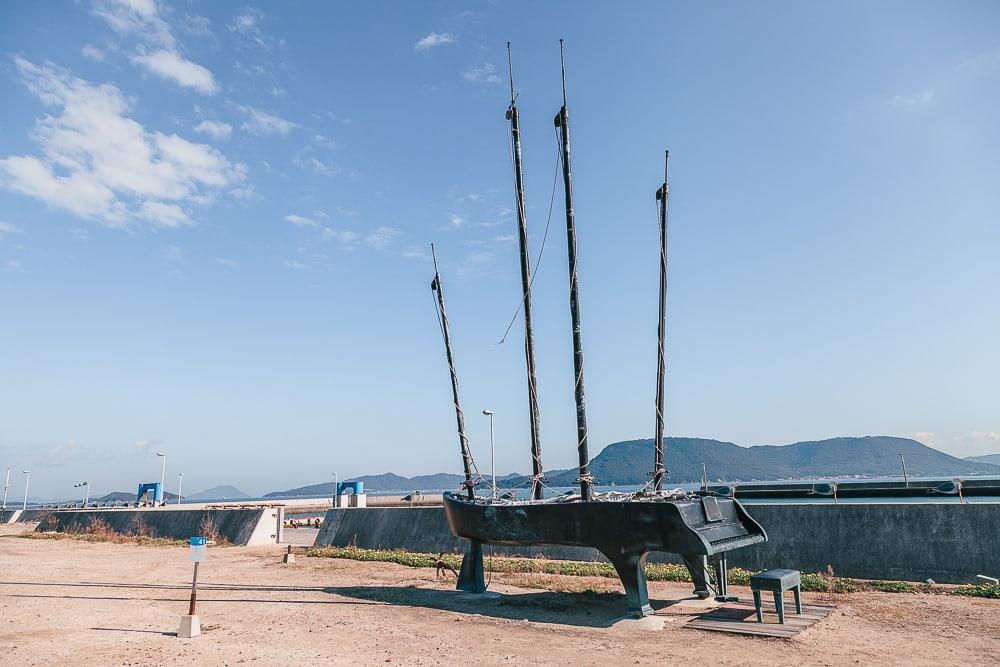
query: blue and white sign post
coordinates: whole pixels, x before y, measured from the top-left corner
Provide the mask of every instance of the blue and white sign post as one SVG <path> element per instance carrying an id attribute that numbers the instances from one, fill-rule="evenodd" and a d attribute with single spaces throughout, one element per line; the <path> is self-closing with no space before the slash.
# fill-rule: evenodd
<path id="1" fill-rule="evenodd" d="M 178 636 L 182 638 L 190 638 L 200 634 L 200 620 L 196 613 L 197 586 L 198 570 L 199 563 L 206 560 L 207 541 L 206 537 L 190 537 L 189 559 L 194 563 L 194 568 L 189 610 L 188 614 L 183 616 Z"/>

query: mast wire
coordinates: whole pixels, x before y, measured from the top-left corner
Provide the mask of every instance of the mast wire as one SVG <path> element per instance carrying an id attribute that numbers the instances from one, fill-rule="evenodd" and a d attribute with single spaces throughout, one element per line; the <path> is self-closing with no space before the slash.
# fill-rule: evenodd
<path id="1" fill-rule="evenodd" d="M 530 291 L 539 268 L 549 232 L 554 205 L 554 200 L 562 158 L 558 135 L 553 129 L 556 142 L 556 160 L 547 218 L 542 240 L 537 258 L 529 282 L 528 290 Z M 525 295 L 523 295 L 498 345 L 503 345 L 514 324 L 523 306 Z M 508 142 L 512 169 L 514 168 L 512 138 Z"/>

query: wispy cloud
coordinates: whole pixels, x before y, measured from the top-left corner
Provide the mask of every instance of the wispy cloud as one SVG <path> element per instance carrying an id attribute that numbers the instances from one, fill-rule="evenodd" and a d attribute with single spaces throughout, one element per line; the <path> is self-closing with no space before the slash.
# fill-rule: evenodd
<path id="1" fill-rule="evenodd" d="M 53 207 L 64 209 L 79 217 L 97 220 L 109 226 L 125 227 L 130 220 L 142 219 L 170 228 L 190 221 L 183 204 L 204 204 L 212 192 L 243 182 L 247 168 L 239 163 L 231 163 L 221 152 L 210 146 L 194 143 L 175 135 L 148 131 L 139 123 L 126 115 L 131 107 L 118 88 L 110 84 L 95 86 L 56 67 L 37 65 L 20 57 L 13 61 L 26 87 L 46 105 L 62 109 L 58 116 L 47 115 L 37 121 L 32 137 L 41 150 L 41 156 L 10 156 L 0 160 L 0 182 L 9 189 L 40 200 Z"/>
<path id="2" fill-rule="evenodd" d="M 931 89 L 926 89 L 912 95 L 904 96 L 897 95 L 891 98 L 888 102 L 889 106 L 902 107 L 909 107 L 922 106 L 931 102 L 934 96 L 934 91 Z"/>
<path id="3" fill-rule="evenodd" d="M 470 66 L 463 71 L 462 76 L 465 80 L 475 83 L 496 84 L 502 82 L 502 79 L 498 72 L 497 68 L 491 63 L 487 62 L 479 65 Z"/>
<path id="4" fill-rule="evenodd" d="M 6 235 L 15 234 L 19 234 L 23 231 L 18 227 L 10 223 L 0 222 L 0 240 Z"/>
<path id="5" fill-rule="evenodd" d="M 205 120 L 195 127 L 195 131 L 217 140 L 226 140 L 230 138 L 232 131 L 232 126 L 225 122 L 209 120 Z"/>
<path id="6" fill-rule="evenodd" d="M 463 226 L 467 222 L 463 216 L 453 213 L 448 215 L 448 219 L 449 225 L 453 228 L 459 228 Z"/>
<path id="7" fill-rule="evenodd" d="M 316 227 L 317 225 L 316 221 L 310 218 L 296 214 L 290 214 L 285 216 L 284 220 L 291 223 L 296 226 L 303 227 Z"/>
<path id="8" fill-rule="evenodd" d="M 381 226 L 365 236 L 365 243 L 370 246 L 377 249 L 381 249 L 389 245 L 394 238 L 399 235 L 400 232 L 394 228 L 386 226 Z"/>
<path id="9" fill-rule="evenodd" d="M 312 269 L 308 264 L 301 262 L 297 260 L 285 260 L 284 265 L 288 268 L 299 271 L 307 271 Z"/>
<path id="10" fill-rule="evenodd" d="M 220 265 L 228 269 L 234 270 L 239 268 L 241 264 L 237 261 L 229 258 L 218 258 L 217 261 Z"/>
<path id="11" fill-rule="evenodd" d="M 162 252 L 163 257 L 169 261 L 174 262 L 179 262 L 183 260 L 183 251 L 178 245 L 169 245 Z"/>
<path id="12" fill-rule="evenodd" d="M 353 246 L 360 240 L 360 236 L 355 232 L 349 230 L 343 229 L 327 227 L 323 229 L 323 236 L 334 240 L 342 246 Z"/>
<path id="13" fill-rule="evenodd" d="M 277 134 L 286 135 L 293 129 L 297 127 L 296 123 L 287 120 L 274 113 L 248 106 L 238 105 L 238 109 L 248 117 L 241 125 L 241 129 L 258 136 L 267 136 Z"/>
<path id="14" fill-rule="evenodd" d="M 255 8 L 247 7 L 236 15 L 229 26 L 229 30 L 239 35 L 242 39 L 242 45 L 257 48 L 269 52 L 276 45 L 281 46 L 284 40 L 274 40 L 263 32 L 260 26 L 266 14 Z"/>
<path id="15" fill-rule="evenodd" d="M 86 58 L 95 62 L 104 62 L 105 56 L 102 50 L 92 45 L 88 44 L 81 48 L 81 55 Z"/>
<path id="16" fill-rule="evenodd" d="M 417 41 L 414 45 L 414 50 L 418 52 L 425 51 L 440 46 L 453 44 L 458 40 L 453 34 L 447 33 L 442 33 L 432 32 Z"/>

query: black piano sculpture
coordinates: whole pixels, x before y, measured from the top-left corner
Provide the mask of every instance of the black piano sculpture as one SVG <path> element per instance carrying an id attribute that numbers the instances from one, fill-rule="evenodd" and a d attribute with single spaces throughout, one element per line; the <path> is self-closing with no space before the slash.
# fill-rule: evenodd
<path id="1" fill-rule="evenodd" d="M 450 528 L 456 536 L 470 540 L 458 580 L 459 590 L 480 593 L 485 591 L 482 544 L 527 546 L 546 545 L 589 547 L 597 549 L 613 564 L 625 589 L 628 612 L 637 618 L 651 613 L 644 569 L 647 556 L 652 550 L 679 554 L 687 565 L 699 597 L 709 597 L 712 589 L 707 559 L 713 559 L 716 598 L 727 600 L 727 551 L 766 541 L 766 532 L 733 497 L 720 497 L 706 489 L 697 493 L 661 489 L 666 470 L 663 464 L 663 432 L 665 320 L 667 277 L 667 173 L 655 196 L 659 203 L 660 271 L 655 457 L 651 481 L 634 493 L 596 493 L 589 466 L 576 260 L 576 242 L 569 143 L 568 111 L 563 67 L 563 105 L 554 121 L 561 132 L 563 181 L 565 193 L 570 283 L 570 303 L 573 331 L 580 492 L 543 498 L 530 293 L 531 281 L 524 208 L 518 109 L 511 75 L 511 102 L 506 114 L 511 126 L 519 232 L 527 375 L 532 438 L 531 447 L 533 469 L 529 499 L 499 498 L 495 488 L 488 497 L 474 494 L 479 482 L 465 432 L 441 279 L 434 254 L 435 276 L 431 286 L 436 294 L 437 315 L 444 340 L 451 379 L 465 478 L 463 493 L 444 493 L 444 506 Z"/>

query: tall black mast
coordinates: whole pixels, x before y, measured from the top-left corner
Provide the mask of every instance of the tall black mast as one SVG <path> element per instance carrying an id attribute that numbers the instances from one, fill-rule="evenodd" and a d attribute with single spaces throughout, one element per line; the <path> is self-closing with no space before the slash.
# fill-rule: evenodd
<path id="1" fill-rule="evenodd" d="M 579 472 L 579 478 L 582 500 L 587 501 L 591 500 L 593 479 L 589 473 L 588 434 L 586 415 L 584 380 L 584 363 L 579 306 L 576 247 L 576 233 L 573 203 L 568 109 L 567 105 L 563 45 L 563 40 L 560 40 L 560 50 L 563 94 L 563 105 L 554 120 L 556 127 L 560 129 L 567 229 L 570 288 L 570 306 L 573 335 L 575 382 L 575 398 L 577 417 Z"/>
<path id="2" fill-rule="evenodd" d="M 457 425 L 465 478 L 465 485 L 469 499 L 474 499 L 474 484 L 472 474 L 472 459 L 468 439 L 465 432 L 464 418 L 460 403 L 457 373 L 454 365 L 449 324 L 446 312 L 442 285 L 436 261 L 436 255 L 433 243 L 431 246 L 435 275 L 430 287 L 437 295 L 437 306 L 439 322 L 445 345 L 447 361 L 449 367 Z"/>
<path id="3" fill-rule="evenodd" d="M 655 460 L 653 474 L 654 490 L 660 492 L 665 471 L 663 454 L 665 382 L 665 343 L 667 280 L 667 222 L 669 189 L 667 168 L 670 151 L 665 151 L 665 168 L 663 185 L 655 192 L 656 199 L 659 203 L 660 263 L 659 289 L 658 340 L 658 354 L 655 427 Z"/>
<path id="4" fill-rule="evenodd" d="M 531 284 L 531 274 L 525 212 L 523 184 L 523 173 L 518 111 L 513 79 L 510 46 L 508 41 L 508 59 L 510 78 L 511 101 L 505 117 L 510 121 L 513 150 L 515 188 L 519 243 L 525 334 L 524 343 L 529 402 L 529 412 L 531 432 L 532 478 L 531 496 L 534 499 L 541 499 L 543 471 L 541 459 L 540 420 L 538 407 L 530 288 Z"/>

